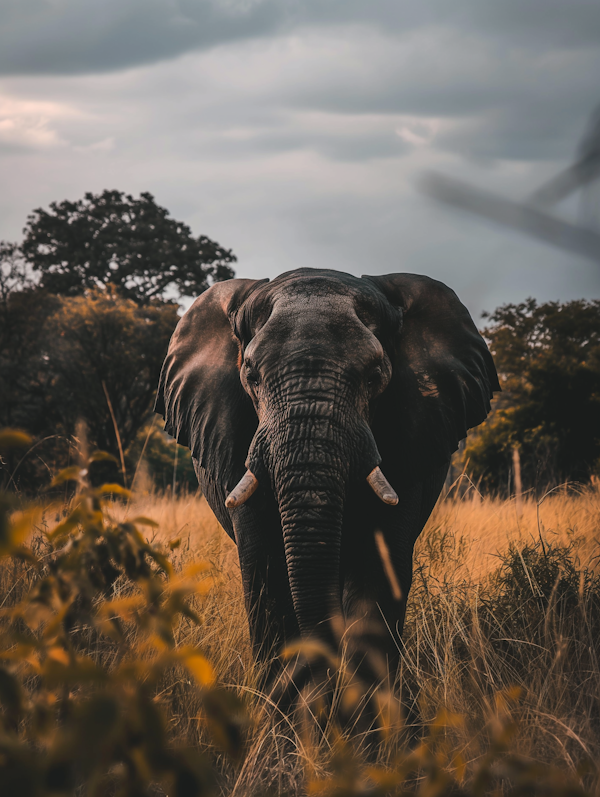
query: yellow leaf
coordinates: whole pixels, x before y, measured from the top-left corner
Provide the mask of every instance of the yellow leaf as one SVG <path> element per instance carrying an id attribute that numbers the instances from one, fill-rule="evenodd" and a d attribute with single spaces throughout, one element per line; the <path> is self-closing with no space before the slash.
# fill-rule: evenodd
<path id="1" fill-rule="evenodd" d="M 125 488 L 121 485 L 114 483 L 108 483 L 110 484 L 105 484 L 98 488 L 98 492 L 102 495 L 114 494 L 115 495 L 120 495 L 126 498 L 131 498 L 132 494 L 131 491 Z"/>
<path id="2" fill-rule="evenodd" d="M 166 652 L 169 648 L 165 641 L 156 633 L 153 633 L 138 644 L 137 648 L 141 654 L 150 651 L 155 652 L 153 651 Z"/>
<path id="3" fill-rule="evenodd" d="M 89 460 L 90 462 L 103 461 L 111 461 L 118 464 L 118 460 L 112 455 L 105 451 L 100 450 L 96 450 L 90 455 Z"/>
<path id="4" fill-rule="evenodd" d="M 523 695 L 523 691 L 522 687 L 518 686 L 511 686 L 506 692 L 507 699 L 511 702 L 518 702 Z"/>
<path id="5" fill-rule="evenodd" d="M 70 533 L 77 527 L 82 520 L 84 514 L 79 506 L 71 514 L 67 519 L 58 525 L 50 532 L 46 535 L 51 542 Z"/>
<path id="6" fill-rule="evenodd" d="M 350 711 L 356 708 L 360 704 L 361 700 L 364 696 L 364 692 L 354 685 L 351 685 L 344 689 L 341 696 L 341 704 L 346 711 Z"/>
<path id="7" fill-rule="evenodd" d="M 53 487 L 61 484 L 67 481 L 80 481 L 87 473 L 87 469 L 82 469 L 75 465 L 66 468 L 60 471 L 52 481 L 49 487 Z"/>
<path id="8" fill-rule="evenodd" d="M 32 442 L 32 438 L 24 432 L 14 429 L 4 429 L 0 431 L 0 450 L 4 450 L 21 447 L 21 448 L 29 446 Z"/>
<path id="9" fill-rule="evenodd" d="M 205 572 L 211 568 L 211 565 L 207 562 L 202 561 L 193 563 L 185 567 L 182 571 L 180 577 L 181 580 L 188 579 L 193 580 L 199 575 Z"/>
<path id="10" fill-rule="evenodd" d="M 13 660 L 15 661 L 26 660 L 31 656 L 35 649 L 33 645 L 19 644 L 9 650 L 0 650 L 0 660 Z"/>
<path id="11" fill-rule="evenodd" d="M 463 757 L 459 752 L 453 757 L 452 763 L 455 769 L 456 775 L 457 780 L 461 783 L 464 778 L 466 773 L 466 763 Z"/>
<path id="12" fill-rule="evenodd" d="M 138 747 L 130 751 L 129 752 L 129 756 L 133 763 L 141 780 L 148 781 L 151 779 L 152 774 L 142 748 Z"/>
<path id="13" fill-rule="evenodd" d="M 104 635 L 116 641 L 120 641 L 122 638 L 122 633 L 118 627 L 112 619 L 97 619 L 94 626 Z"/>
<path id="14" fill-rule="evenodd" d="M 154 528 L 158 528 L 159 524 L 155 521 L 151 519 L 144 516 L 139 516 L 130 521 L 134 524 L 145 525 Z"/>
<path id="15" fill-rule="evenodd" d="M 339 663 L 325 644 L 316 640 L 302 640 L 285 647 L 281 654 L 283 660 L 288 660 L 297 655 L 302 655 L 309 659 L 314 659 L 320 656 L 326 659 L 335 667 L 339 666 Z"/>
<path id="16" fill-rule="evenodd" d="M 460 727 L 464 726 L 465 719 L 463 715 L 453 713 L 444 708 L 439 710 L 437 715 L 431 725 L 432 730 L 440 729 L 448 727 Z"/>
<path id="17" fill-rule="evenodd" d="M 70 658 L 68 652 L 61 647 L 55 646 L 48 650 L 47 654 L 48 658 L 59 663 L 63 664 L 64 666 L 68 666 L 70 662 Z"/>
<path id="18" fill-rule="evenodd" d="M 517 686 L 512 686 L 505 690 L 497 693 L 495 696 L 495 701 L 497 709 L 504 712 L 508 711 L 510 705 L 518 702 L 522 694 L 522 689 Z"/>
<path id="19" fill-rule="evenodd" d="M 140 608 L 146 603 L 143 595 L 135 595 L 128 597 L 104 602 L 99 606 L 98 615 L 103 618 L 106 618 L 119 615 L 124 618 L 130 617 Z"/>
<path id="20" fill-rule="evenodd" d="M 30 601 L 29 604 L 25 608 L 23 614 L 23 618 L 27 624 L 32 630 L 36 630 L 53 619 L 54 613 L 51 607 L 45 604 L 35 601 Z"/>
<path id="21" fill-rule="evenodd" d="M 33 531 L 41 518 L 41 510 L 38 508 L 31 509 L 14 513 L 10 518 L 8 526 L 8 534 L 5 536 L 0 545 L 0 555 L 6 555 L 17 551 Z"/>
<path id="22" fill-rule="evenodd" d="M 168 590 L 174 590 L 179 588 L 183 585 L 195 592 L 201 588 L 197 581 L 197 577 L 211 569 L 211 565 L 203 561 L 191 564 L 184 568 L 178 576 L 169 579 Z M 214 585 L 214 579 L 211 579 L 211 586 Z M 208 579 L 204 579 L 202 583 L 203 586 Z"/>
<path id="23" fill-rule="evenodd" d="M 187 668 L 200 686 L 209 687 L 213 685 L 216 681 L 216 676 L 212 666 L 202 654 L 195 652 L 184 655 L 183 660 Z"/>

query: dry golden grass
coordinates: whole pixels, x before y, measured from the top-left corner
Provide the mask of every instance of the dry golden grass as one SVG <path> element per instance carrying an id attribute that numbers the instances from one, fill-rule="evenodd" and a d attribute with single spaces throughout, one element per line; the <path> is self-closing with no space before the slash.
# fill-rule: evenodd
<path id="1" fill-rule="evenodd" d="M 544 554 L 555 549 L 559 574 L 567 571 L 571 560 L 591 578 L 598 563 L 600 523 L 600 491 L 596 488 L 560 487 L 538 501 L 526 496 L 519 507 L 512 501 L 478 497 L 473 489 L 461 499 L 443 498 L 436 507 L 415 551 L 415 577 L 407 619 L 402 677 L 403 701 L 414 700 L 423 723 L 430 722 L 442 708 L 463 715 L 463 723 L 452 723 L 444 732 L 469 768 L 481 759 L 489 745 L 490 718 L 497 712 L 495 694 L 514 686 L 520 689 L 513 750 L 529 758 L 553 763 L 573 773 L 587 759 L 600 760 L 600 667 L 597 660 L 598 603 L 591 600 L 582 578 L 574 593 L 577 605 L 567 617 L 559 605 L 555 588 L 546 603 L 539 597 L 535 573 L 523 564 L 534 596 L 534 617 L 517 617 L 520 607 L 492 603 L 503 588 L 497 570 L 507 560 L 511 544 L 519 550 L 532 545 Z M 308 732 L 306 727 L 282 717 L 259 690 L 256 668 L 250 652 L 236 550 L 201 496 L 181 496 L 176 500 L 149 494 L 135 498 L 127 513 L 155 518 L 163 539 L 182 538 L 178 557 L 209 560 L 213 567 L 216 587 L 202 605 L 203 623 L 200 630 L 182 625 L 179 631 L 181 644 L 197 644 L 213 660 L 223 683 L 235 688 L 245 698 L 254 723 L 246 756 L 240 770 L 221 762 L 224 793 L 243 794 L 270 789 L 279 793 L 302 794 L 307 776 L 321 776 L 336 767 L 330 726 Z M 165 695 L 175 735 L 201 745 L 208 744 L 196 720 L 201 707 L 184 681 L 169 685 Z M 390 760 L 407 739 L 401 727 L 391 727 L 379 751 L 380 761 Z M 593 776 L 587 786 L 598 788 Z"/>
<path id="2" fill-rule="evenodd" d="M 582 488 L 577 485 L 563 485 L 550 491 L 539 500 L 525 496 L 519 508 L 515 499 L 507 500 L 482 496 L 472 487 L 462 499 L 440 499 L 417 544 L 416 557 L 427 556 L 441 567 L 438 577 L 452 573 L 454 578 L 467 578 L 472 581 L 480 581 L 499 566 L 498 556 L 505 553 L 511 543 L 526 544 L 543 538 L 558 545 L 576 544 L 581 566 L 594 565 L 599 552 L 600 518 L 600 491 L 597 486 Z"/>
<path id="3" fill-rule="evenodd" d="M 524 496 L 519 512 L 515 501 L 480 496 L 474 488 L 461 498 L 440 498 L 417 544 L 415 555 L 417 559 L 425 555 L 434 565 L 432 569 L 438 577 L 451 573 L 458 577 L 480 581 L 498 567 L 498 556 L 507 550 L 510 543 L 527 543 L 540 537 L 561 545 L 576 544 L 582 566 L 594 565 L 599 552 L 600 488 L 563 485 L 549 492 L 539 500 Z M 158 535 L 166 540 L 181 537 L 183 551 L 193 551 L 213 561 L 219 570 L 226 566 L 233 572 L 238 571 L 236 547 L 222 529 L 203 496 L 186 494 L 173 500 L 167 495 L 147 493 L 136 497 L 126 512 L 152 517 L 159 525 Z"/>

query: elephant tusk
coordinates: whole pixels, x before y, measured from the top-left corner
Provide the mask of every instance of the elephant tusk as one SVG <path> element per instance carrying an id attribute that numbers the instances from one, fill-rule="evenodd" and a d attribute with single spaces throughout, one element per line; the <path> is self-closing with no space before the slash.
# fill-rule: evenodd
<path id="1" fill-rule="evenodd" d="M 242 478 L 226 499 L 225 504 L 227 508 L 232 508 L 240 506 L 247 501 L 259 486 L 258 480 L 248 469 Z"/>
<path id="2" fill-rule="evenodd" d="M 385 503 L 391 505 L 397 505 L 399 500 L 398 496 L 385 477 L 379 467 L 375 467 L 371 473 L 366 477 L 369 484 L 378 497 Z"/>

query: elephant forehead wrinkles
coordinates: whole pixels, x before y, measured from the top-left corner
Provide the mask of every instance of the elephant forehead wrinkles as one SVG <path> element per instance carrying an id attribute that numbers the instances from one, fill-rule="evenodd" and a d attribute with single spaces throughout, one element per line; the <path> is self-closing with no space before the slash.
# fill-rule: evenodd
<path id="1" fill-rule="evenodd" d="M 302 292 L 297 295 L 285 295 L 277 298 L 273 303 L 271 315 L 246 348 L 245 359 L 253 363 L 271 380 L 277 377 L 293 378 L 297 376 L 310 382 L 303 382 L 304 389 L 325 389 L 324 385 L 320 383 L 324 374 L 335 375 L 338 379 L 345 373 L 360 372 L 374 360 L 384 355 L 382 344 L 358 316 L 351 296 L 311 296 Z"/>
<path id="2" fill-rule="evenodd" d="M 378 340 L 368 333 L 371 339 L 351 339 L 337 344 L 323 335 L 310 340 L 302 337 L 277 339 L 272 346 L 266 337 L 248 350 L 248 355 L 268 378 L 270 390 L 276 391 L 280 383 L 288 393 L 297 389 L 308 392 L 331 391 L 333 395 L 339 391 L 341 381 L 361 379 L 366 368 L 382 359 L 385 353 Z"/>
<path id="3" fill-rule="evenodd" d="M 273 389 L 274 393 L 282 392 L 288 401 L 293 401 L 302 397 L 309 399 L 313 397 L 324 399 L 326 395 L 332 402 L 340 392 L 341 386 L 340 381 L 344 374 L 343 370 L 340 366 L 332 367 L 328 363 L 310 362 L 296 364 L 284 365 L 279 369 L 280 379 L 274 380 Z"/>
<path id="4" fill-rule="evenodd" d="M 350 334 L 366 339 L 370 336 L 367 328 L 357 315 L 354 298 L 347 295 L 314 295 L 302 292 L 291 296 L 285 295 L 276 299 L 273 304 L 272 312 L 268 323 L 273 327 L 277 327 L 290 336 L 302 339 L 320 338 L 324 333 L 329 340 L 344 342 Z"/>
<path id="5" fill-rule="evenodd" d="M 288 420 L 301 419 L 308 419 L 316 421 L 320 418 L 329 418 L 334 404 L 332 400 L 320 399 L 317 397 L 310 397 L 307 399 L 303 394 L 301 402 L 290 404 L 288 409 L 287 416 Z"/>
<path id="6" fill-rule="evenodd" d="M 311 387 L 301 382 L 290 387 L 283 382 L 277 390 L 273 391 L 269 402 L 279 415 L 282 421 L 289 422 L 299 421 L 304 418 L 315 420 L 319 418 L 336 419 L 342 418 L 350 413 L 355 403 L 354 392 L 350 385 L 346 385 L 339 379 L 330 381 L 325 380 L 311 380 Z"/>
<path id="7" fill-rule="evenodd" d="M 334 423 L 334 419 L 328 416 L 316 416 L 312 414 L 304 414 L 300 417 L 290 419 L 291 422 L 285 424 L 285 431 L 283 437 L 283 444 L 287 445 L 291 443 L 302 443 L 312 451 L 320 445 L 325 445 L 329 442 L 338 442 L 345 430 L 337 427 Z"/>

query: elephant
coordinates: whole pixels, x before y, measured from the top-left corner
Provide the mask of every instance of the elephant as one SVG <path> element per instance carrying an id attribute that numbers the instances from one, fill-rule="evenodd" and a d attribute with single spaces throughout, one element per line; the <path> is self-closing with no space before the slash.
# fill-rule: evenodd
<path id="1" fill-rule="evenodd" d="M 469 430 L 487 417 L 493 392 L 500 389 L 493 360 L 467 309 L 448 286 L 429 277 L 407 273 L 359 277 L 333 270 L 301 268 L 269 280 L 237 279 L 216 283 L 199 297 L 181 319 L 172 337 L 161 374 L 155 408 L 165 419 L 165 430 L 191 451 L 200 487 L 222 527 L 237 545 L 250 633 L 255 656 L 267 660 L 292 641 L 309 639 L 337 652 L 340 640 L 339 624 L 365 620 L 372 641 L 392 674 L 397 667 L 407 599 L 411 588 L 413 548 L 442 490 L 452 454 Z M 385 558 L 375 537 L 384 538 Z"/>

